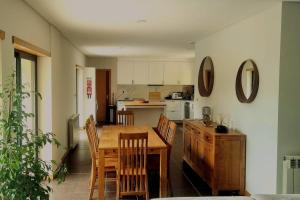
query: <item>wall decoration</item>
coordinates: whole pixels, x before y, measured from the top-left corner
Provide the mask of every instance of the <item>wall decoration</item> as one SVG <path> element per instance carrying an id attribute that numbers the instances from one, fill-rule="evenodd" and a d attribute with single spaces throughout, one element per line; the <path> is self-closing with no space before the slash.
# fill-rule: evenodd
<path id="1" fill-rule="evenodd" d="M 211 93 L 213 89 L 214 81 L 214 66 L 211 57 L 208 56 L 204 58 L 201 63 L 198 76 L 198 89 L 201 96 L 206 97 L 210 96 Z"/>
<path id="2" fill-rule="evenodd" d="M 90 99 L 92 96 L 92 78 L 88 77 L 87 79 L 87 83 L 86 81 L 87 85 L 86 91 L 87 93 L 87 97 Z"/>
<path id="3" fill-rule="evenodd" d="M 239 101 L 243 103 L 249 103 L 253 102 L 257 95 L 258 90 L 259 86 L 259 74 L 258 69 L 256 64 L 253 60 L 249 59 L 245 61 L 240 65 L 236 78 L 236 84 L 235 86 L 236 90 L 236 94 Z"/>

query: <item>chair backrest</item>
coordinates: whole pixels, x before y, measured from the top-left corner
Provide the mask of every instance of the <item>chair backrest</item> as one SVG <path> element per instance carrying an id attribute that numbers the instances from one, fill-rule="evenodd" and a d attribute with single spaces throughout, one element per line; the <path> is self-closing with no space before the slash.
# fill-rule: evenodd
<path id="1" fill-rule="evenodd" d="M 95 129 L 92 121 L 89 117 L 86 122 L 86 123 L 85 127 L 88 138 L 89 144 L 89 148 L 92 159 L 92 162 L 96 162 L 97 146 L 95 137 L 96 133 L 94 133 Z"/>
<path id="2" fill-rule="evenodd" d="M 163 115 L 161 122 L 161 124 L 158 128 L 158 131 L 161 137 L 164 138 L 166 137 L 167 127 L 168 129 L 169 119 L 165 116 Z"/>
<path id="3" fill-rule="evenodd" d="M 90 121 L 92 125 L 93 129 L 92 135 L 94 140 L 96 143 L 96 148 L 98 146 L 99 142 L 99 138 L 97 132 L 96 121 L 94 119 L 93 115 L 90 115 Z"/>
<path id="4" fill-rule="evenodd" d="M 121 110 L 123 111 L 118 111 L 117 114 L 117 124 L 119 125 L 123 125 L 127 126 L 134 125 L 134 115 L 132 111 L 125 111 Z"/>
<path id="5" fill-rule="evenodd" d="M 147 160 L 148 138 L 148 133 L 147 132 L 143 133 L 119 133 L 118 144 L 118 179 L 121 184 L 119 185 L 120 189 L 123 193 L 130 192 L 146 191 L 145 184 L 146 178 L 145 180 L 145 175 L 147 172 Z"/>
<path id="6" fill-rule="evenodd" d="M 172 121 L 169 121 L 165 137 L 165 141 L 169 144 L 168 145 L 172 147 L 172 145 L 173 145 L 176 132 L 176 123 Z"/>

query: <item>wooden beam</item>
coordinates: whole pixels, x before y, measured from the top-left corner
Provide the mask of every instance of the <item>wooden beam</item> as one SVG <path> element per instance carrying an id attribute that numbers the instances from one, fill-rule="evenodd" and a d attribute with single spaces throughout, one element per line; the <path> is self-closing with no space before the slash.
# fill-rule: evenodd
<path id="1" fill-rule="evenodd" d="M 47 51 L 34 45 L 19 38 L 13 35 L 12 40 L 14 48 L 37 56 L 45 57 L 49 57 L 51 56 L 50 52 Z"/>
<path id="2" fill-rule="evenodd" d="M 0 40 L 4 40 L 5 38 L 5 32 L 1 30 L 0 31 Z"/>

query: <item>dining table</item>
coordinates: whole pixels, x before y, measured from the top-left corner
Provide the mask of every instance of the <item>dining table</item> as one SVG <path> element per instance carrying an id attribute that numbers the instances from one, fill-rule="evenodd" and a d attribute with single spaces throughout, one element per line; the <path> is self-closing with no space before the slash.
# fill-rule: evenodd
<path id="1" fill-rule="evenodd" d="M 112 162 L 113 159 L 117 164 L 118 158 L 118 135 L 121 133 L 141 133 L 148 132 L 148 154 L 154 154 L 159 155 L 160 162 L 159 163 L 160 172 L 159 189 L 159 197 L 166 197 L 167 193 L 167 157 L 168 147 L 165 143 L 151 127 L 143 125 L 124 126 L 120 125 L 111 125 L 102 127 L 99 137 L 98 151 L 99 157 L 98 174 L 99 200 L 104 200 L 105 194 L 105 171 L 104 167 L 106 162 Z"/>

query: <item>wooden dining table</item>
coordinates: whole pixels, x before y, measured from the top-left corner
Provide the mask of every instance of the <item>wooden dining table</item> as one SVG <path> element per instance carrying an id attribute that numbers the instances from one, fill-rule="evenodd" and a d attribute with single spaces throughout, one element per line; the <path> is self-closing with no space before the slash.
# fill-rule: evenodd
<path id="1" fill-rule="evenodd" d="M 148 132 L 148 154 L 154 154 L 159 155 L 160 159 L 160 181 L 159 185 L 160 189 L 160 194 L 159 192 L 160 197 L 166 197 L 167 193 L 167 155 L 168 147 L 161 139 L 153 129 L 152 127 L 145 126 L 141 125 L 135 126 L 118 126 L 115 125 L 111 126 L 104 126 L 101 131 L 99 138 L 99 144 L 98 148 L 99 158 L 98 177 L 99 185 L 98 183 L 99 191 L 99 200 L 104 200 L 105 192 L 105 169 L 104 171 L 105 162 L 110 162 L 115 159 L 116 163 L 118 158 L 118 137 L 119 133 L 139 133 Z"/>

